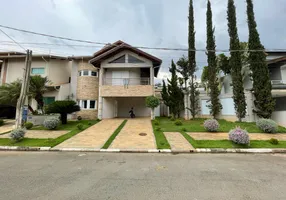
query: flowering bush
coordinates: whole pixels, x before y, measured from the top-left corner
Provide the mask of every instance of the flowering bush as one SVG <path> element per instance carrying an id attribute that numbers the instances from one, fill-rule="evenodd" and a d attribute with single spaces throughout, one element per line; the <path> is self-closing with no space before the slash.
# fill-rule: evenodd
<path id="1" fill-rule="evenodd" d="M 219 124 L 217 120 L 213 119 L 209 119 L 204 122 L 204 127 L 207 131 L 212 132 L 216 132 L 219 128 Z"/>
<path id="2" fill-rule="evenodd" d="M 263 132 L 268 133 L 276 133 L 278 130 L 278 126 L 276 122 L 270 119 L 259 119 L 256 123 L 257 127 L 263 131 Z"/>
<path id="3" fill-rule="evenodd" d="M 26 132 L 26 129 L 18 128 L 20 129 L 15 129 L 11 131 L 10 135 L 9 135 L 11 139 L 17 142 L 23 139 Z"/>
<path id="4" fill-rule="evenodd" d="M 229 133 L 229 139 L 233 142 L 237 144 L 245 144 L 243 145 L 249 144 L 249 136 L 247 131 L 246 130 L 242 130 L 240 127 L 236 127 L 238 128 L 232 129 Z"/>
<path id="5" fill-rule="evenodd" d="M 55 129 L 56 129 L 59 123 L 59 119 L 57 118 L 49 118 L 45 119 L 45 120 L 43 124 L 44 127 L 50 130 Z"/>

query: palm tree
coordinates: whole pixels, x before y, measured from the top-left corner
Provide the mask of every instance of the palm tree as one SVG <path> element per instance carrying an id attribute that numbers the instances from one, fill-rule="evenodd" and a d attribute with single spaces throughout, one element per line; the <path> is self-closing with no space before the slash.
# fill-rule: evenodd
<path id="1" fill-rule="evenodd" d="M 5 84 L 1 86 L 0 87 L 0 104 L 7 105 L 16 106 L 18 98 L 19 98 L 21 90 L 22 82 L 22 81 L 18 79 L 19 80 L 13 81 L 15 82 Z"/>
<path id="2" fill-rule="evenodd" d="M 31 76 L 30 80 L 29 91 L 29 96 L 35 99 L 36 100 L 39 107 L 42 111 L 43 112 L 44 101 L 43 100 L 43 95 L 46 91 L 47 90 L 46 85 L 50 82 L 47 77 L 43 77 L 39 75 L 33 75 L 35 76 Z"/>

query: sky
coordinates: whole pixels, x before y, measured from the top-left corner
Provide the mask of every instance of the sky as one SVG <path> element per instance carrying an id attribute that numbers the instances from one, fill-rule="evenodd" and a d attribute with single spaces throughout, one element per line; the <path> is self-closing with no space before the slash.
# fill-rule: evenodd
<path id="1" fill-rule="evenodd" d="M 1 4 L 0 20 L 0 24 L 17 28 L 59 36 L 105 43 L 112 43 L 118 40 L 122 40 L 131 45 L 136 46 L 179 48 L 188 48 L 188 12 L 189 0 L 25 0 L 0 0 Z M 253 0 L 254 4 L 255 16 L 262 43 L 267 49 L 286 49 L 286 27 L 283 25 L 286 20 L 286 0 Z M 34 54 L 53 54 L 65 56 L 69 56 L 90 55 L 100 49 L 102 45 L 92 45 L 92 47 L 80 47 L 75 45 L 89 45 L 85 44 L 32 35 L 2 28 L 1 29 L 24 47 L 33 50 Z M 229 38 L 227 28 L 227 20 L 226 16 L 227 0 L 211 0 L 213 15 L 213 24 L 215 27 L 215 36 L 217 49 L 229 49 Z M 196 49 L 205 49 L 206 45 L 206 10 L 207 0 L 194 0 L 195 29 L 196 33 Z M 182 55 L 186 55 L 187 52 L 181 51 L 143 50 L 163 60 L 157 82 L 161 79 L 169 76 L 168 69 L 172 59 L 176 62 Z M 239 36 L 241 41 L 248 41 L 248 32 L 245 0 L 235 0 Z M 10 39 L 0 32 L 0 51 L 22 51 L 24 50 L 12 43 Z M 205 52 L 197 52 L 197 77 L 200 78 L 203 66 L 207 65 Z M 41 45 L 32 43 L 46 43 Z"/>

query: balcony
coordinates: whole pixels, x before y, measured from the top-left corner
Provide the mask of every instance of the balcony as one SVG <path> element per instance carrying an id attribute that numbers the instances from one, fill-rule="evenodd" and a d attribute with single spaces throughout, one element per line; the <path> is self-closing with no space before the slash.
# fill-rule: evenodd
<path id="1" fill-rule="evenodd" d="M 103 85 L 100 86 L 100 95 L 103 97 L 144 97 L 148 96 L 153 95 L 153 87 L 150 83 L 150 78 L 107 78 L 103 79 Z"/>
<path id="2" fill-rule="evenodd" d="M 275 89 L 286 89 L 286 80 L 271 80 L 272 88 Z"/>

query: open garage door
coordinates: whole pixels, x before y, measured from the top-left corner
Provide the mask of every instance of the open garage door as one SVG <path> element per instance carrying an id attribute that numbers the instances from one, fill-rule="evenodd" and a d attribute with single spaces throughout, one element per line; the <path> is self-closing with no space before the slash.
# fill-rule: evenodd
<path id="1" fill-rule="evenodd" d="M 116 98 L 117 102 L 117 116 L 120 117 L 127 117 L 131 116 L 129 114 L 130 109 L 133 107 L 134 112 L 136 117 L 150 117 L 151 113 L 151 109 L 146 107 L 145 102 L 145 98 L 143 97 L 118 97 Z"/>

